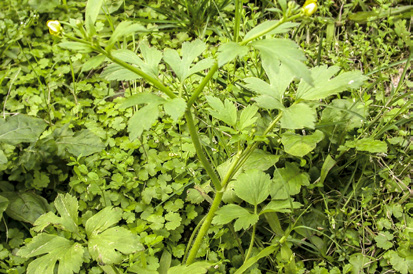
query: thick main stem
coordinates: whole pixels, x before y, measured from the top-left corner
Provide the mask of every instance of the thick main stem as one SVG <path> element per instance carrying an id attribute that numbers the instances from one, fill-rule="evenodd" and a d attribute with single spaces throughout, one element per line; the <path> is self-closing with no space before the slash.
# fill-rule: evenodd
<path id="1" fill-rule="evenodd" d="M 203 238 L 206 234 L 208 231 L 213 218 L 220 205 L 223 196 L 223 192 L 219 191 L 220 192 L 216 192 L 213 202 L 204 222 L 202 225 L 193 245 L 187 259 L 186 264 L 189 265 L 193 263 L 195 259 L 201 244 L 202 244 Z"/>

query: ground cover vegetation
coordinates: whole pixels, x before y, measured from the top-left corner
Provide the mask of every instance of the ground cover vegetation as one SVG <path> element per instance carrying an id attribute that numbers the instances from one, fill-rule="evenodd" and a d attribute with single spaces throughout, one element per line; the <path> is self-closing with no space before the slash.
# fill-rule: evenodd
<path id="1" fill-rule="evenodd" d="M 289 1 L 201 0 L 129 1 L 5 0 L 0 3 L 0 94 L 2 111 L 0 123 L 0 273 L 413 273 L 413 212 L 411 174 L 412 167 L 411 66 L 412 49 L 411 34 L 413 7 L 411 1 Z"/>

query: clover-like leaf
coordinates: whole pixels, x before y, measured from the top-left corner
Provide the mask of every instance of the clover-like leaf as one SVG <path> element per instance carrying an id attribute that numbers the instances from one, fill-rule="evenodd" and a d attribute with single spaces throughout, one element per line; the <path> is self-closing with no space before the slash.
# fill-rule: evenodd
<path id="1" fill-rule="evenodd" d="M 20 249 L 17 253 L 17 255 L 25 258 L 38 257 L 28 265 L 26 274 L 36 274 L 40 273 L 45 274 L 51 274 L 56 273 L 55 268 L 58 261 L 57 272 L 59 274 L 63 274 L 78 273 L 83 262 L 84 247 L 80 244 L 69 240 L 60 236 L 42 233 L 42 234 L 35 236 L 30 243 Z"/>

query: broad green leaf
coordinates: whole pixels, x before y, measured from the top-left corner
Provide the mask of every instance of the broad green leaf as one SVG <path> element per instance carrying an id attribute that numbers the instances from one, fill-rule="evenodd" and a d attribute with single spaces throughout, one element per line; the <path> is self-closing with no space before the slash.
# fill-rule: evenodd
<path id="1" fill-rule="evenodd" d="M 55 200 L 54 203 L 55 207 L 60 215 L 61 217 L 61 225 L 69 231 L 72 232 L 76 232 L 77 230 L 78 218 L 78 203 L 77 199 L 69 194 L 63 195 L 64 194 L 59 194 Z"/>
<path id="2" fill-rule="evenodd" d="M 277 163 L 280 157 L 279 155 L 274 155 L 259 149 L 256 149 L 250 156 L 245 163 L 233 177 L 235 179 L 246 169 L 255 169 L 263 171 L 266 171 L 276 163 Z M 224 178 L 226 173 L 232 162 L 233 158 L 231 158 L 216 168 L 221 178 Z"/>
<path id="3" fill-rule="evenodd" d="M 9 202 L 10 201 L 6 198 L 2 196 L 0 196 L 0 221 L 1 221 L 3 216 L 3 212 L 7 209 Z"/>
<path id="4" fill-rule="evenodd" d="M 211 96 L 205 96 L 210 107 L 209 112 L 213 117 L 218 119 L 231 126 L 235 126 L 235 125 L 237 121 L 237 110 L 236 106 L 232 102 L 227 99 L 225 99 L 224 103 L 219 99 L 215 97 Z"/>
<path id="5" fill-rule="evenodd" d="M 298 135 L 294 133 L 288 132 L 282 134 L 281 142 L 284 146 L 284 149 L 288 154 L 299 157 L 303 157 L 304 156 L 313 150 L 314 150 L 318 142 L 324 139 L 324 135 L 321 131 L 317 130 L 313 134 L 309 135 Z"/>
<path id="6" fill-rule="evenodd" d="M 41 134 L 45 129 L 47 125 L 42 119 L 35 118 L 24 114 L 19 114 L 6 119 L 0 118 L 0 142 L 9 143 L 7 144 L 15 145 L 24 142 L 36 142 Z"/>
<path id="7" fill-rule="evenodd" d="M 387 252 L 382 256 L 386 259 L 389 260 L 394 269 L 394 270 L 398 271 L 403 274 L 407 274 L 412 272 L 410 271 L 413 267 L 413 260 L 411 255 L 407 257 L 403 257 L 397 252 L 393 250 L 391 250 Z"/>
<path id="8" fill-rule="evenodd" d="M 314 129 L 316 118 L 316 110 L 311 107 L 305 103 L 297 103 L 299 104 L 294 104 L 288 108 L 284 109 L 281 119 L 281 127 L 289 129 L 300 129 L 307 128 Z"/>
<path id="9" fill-rule="evenodd" d="M 106 57 L 105 55 L 102 54 L 92 57 L 84 63 L 82 67 L 82 71 L 90 71 L 91 69 L 95 69 L 99 66 L 105 61 Z"/>
<path id="10" fill-rule="evenodd" d="M 363 76 L 361 71 L 357 71 L 347 72 L 340 74 L 336 77 L 332 78 L 341 68 L 334 66 L 330 67 L 324 66 L 320 66 L 311 69 L 311 76 L 314 80 L 314 84 L 312 86 L 307 82 L 301 81 L 297 90 L 297 99 L 311 100 L 315 100 L 324 99 L 332 95 L 337 94 L 348 89 L 355 89 L 360 87 L 367 78 Z"/>
<path id="11" fill-rule="evenodd" d="M 384 141 L 376 140 L 372 139 L 374 138 L 365 138 L 360 140 L 352 141 L 347 141 L 345 144 L 346 147 L 355 148 L 360 151 L 366 151 L 372 153 L 387 153 L 387 145 Z"/>
<path id="12" fill-rule="evenodd" d="M 252 43 L 252 46 L 260 51 L 263 62 L 267 62 L 268 64 L 275 63 L 279 61 L 289 69 L 290 73 L 299 78 L 301 78 L 308 83 L 311 84 L 313 83 L 313 79 L 311 75 L 310 70 L 305 66 L 304 62 L 306 58 L 303 52 L 298 48 L 297 44 L 292 41 L 288 39 L 270 39 L 260 40 Z"/>
<path id="13" fill-rule="evenodd" d="M 260 24 L 252 29 L 245 35 L 244 40 L 245 40 L 249 39 L 262 32 L 272 27 L 273 27 L 279 23 L 279 21 L 264 21 L 266 22 Z M 273 30 L 265 34 L 266 35 L 279 34 L 288 32 L 290 29 L 299 25 L 299 23 L 290 22 L 286 22 L 281 25 Z"/>
<path id="14" fill-rule="evenodd" d="M 234 190 L 237 196 L 247 202 L 255 206 L 261 203 L 269 196 L 270 192 L 271 179 L 269 175 L 259 170 L 249 169 L 240 175 L 239 175 L 234 185 Z"/>
<path id="15" fill-rule="evenodd" d="M 85 26 L 87 31 L 89 35 L 93 35 L 94 33 L 94 25 L 96 21 L 102 6 L 104 0 L 88 0 L 86 5 L 85 18 Z"/>
<path id="16" fill-rule="evenodd" d="M 272 199 L 282 200 L 287 199 L 291 196 L 299 193 L 301 189 L 301 186 L 309 186 L 309 175 L 303 172 L 295 165 L 291 163 L 286 162 L 285 168 L 278 168 L 274 171 L 274 175 L 272 180 L 273 182 L 270 187 L 270 190 Z"/>
<path id="17" fill-rule="evenodd" d="M 90 254 L 93 259 L 102 264 L 117 264 L 121 262 L 124 258 L 124 254 L 126 255 L 132 253 L 143 250 L 144 249 L 142 245 L 137 238 L 131 231 L 121 227 L 112 227 L 99 234 L 95 233 L 99 230 L 94 230 L 93 234 L 88 238 L 88 249 Z M 103 214 L 100 218 L 107 218 Z M 103 229 L 103 226 L 100 228 Z"/>
<path id="18" fill-rule="evenodd" d="M 118 208 L 106 207 L 88 219 L 85 225 L 85 229 L 88 237 L 92 237 L 92 234 L 97 234 L 116 224 L 121 220 L 122 216 L 122 210 Z"/>
<path id="19" fill-rule="evenodd" d="M 239 120 L 237 124 L 237 129 L 241 131 L 246 128 L 247 128 L 252 125 L 254 125 L 258 117 L 255 117 L 256 113 L 257 114 L 258 109 L 259 108 L 254 105 L 248 105 L 247 107 L 242 110 Z"/>
<path id="20" fill-rule="evenodd" d="M 290 199 L 285 199 L 287 200 L 274 200 L 269 203 L 260 211 L 259 215 L 269 212 L 273 212 L 290 213 L 292 208 L 295 209 L 299 208 L 303 205 L 301 203 L 297 202 L 291 202 Z"/>
<path id="21" fill-rule="evenodd" d="M 167 271 L 167 274 L 202 274 L 207 273 L 208 269 L 214 264 L 204 261 L 200 261 L 187 265 L 178 265 L 171 268 Z"/>
<path id="22" fill-rule="evenodd" d="M 3 151 L 3 150 L 0 149 L 0 165 L 2 165 L 7 164 L 8 160 L 6 156 Z"/>
<path id="23" fill-rule="evenodd" d="M 158 105 L 162 104 L 167 101 L 161 97 L 151 93 L 144 92 L 142 93 L 135 94 L 125 99 L 120 106 L 120 108 L 126 108 L 137 105 L 142 104 L 149 104 Z"/>
<path id="24" fill-rule="evenodd" d="M 94 153 L 99 152 L 103 150 L 105 146 L 101 139 L 89 130 L 85 129 L 75 133 L 74 136 L 60 137 L 55 143 L 62 149 L 66 150 L 70 153 L 77 157 L 81 155 L 84 156 L 88 156 Z"/>
<path id="25" fill-rule="evenodd" d="M 1 192 L 1 195 L 9 200 L 9 204 L 5 212 L 10 217 L 18 221 L 28 222 L 29 223 L 34 224 L 37 218 L 44 214 L 50 210 L 49 205 L 46 200 L 42 197 L 32 192 Z"/>
<path id="26" fill-rule="evenodd" d="M 238 56 L 241 57 L 245 56 L 248 53 L 249 49 L 247 46 L 242 46 L 238 43 L 232 42 L 228 42 L 230 43 L 225 43 L 220 46 L 218 50 L 218 66 L 220 67 L 233 60 Z"/>
<path id="27" fill-rule="evenodd" d="M 40 273 L 45 274 L 51 274 L 55 273 L 56 264 L 58 261 L 57 274 L 63 274 L 78 273 L 83 262 L 83 255 L 85 250 L 81 244 L 73 242 L 65 238 L 55 235 L 42 233 L 34 237 L 30 243 L 20 249 L 16 255 L 26 258 L 41 256 L 30 263 L 27 269 L 27 274 L 36 274 Z"/>
<path id="28" fill-rule="evenodd" d="M 146 31 L 145 27 L 137 23 L 134 23 L 130 21 L 122 21 L 122 22 L 118 24 L 110 38 L 106 47 L 106 51 L 110 51 L 117 41 L 123 36 L 124 36 L 135 33 L 136 32 L 142 32 Z"/>
<path id="29" fill-rule="evenodd" d="M 103 78 L 110 81 L 131 81 L 136 80 L 142 78 L 139 75 L 117 64 L 111 64 L 105 67 L 105 68 L 100 75 Z"/>
<path id="30" fill-rule="evenodd" d="M 89 53 L 93 51 L 93 48 L 89 45 L 84 43 L 78 42 L 62 42 L 58 44 L 61 48 L 81 53 Z"/>
<path id="31" fill-rule="evenodd" d="M 182 60 L 176 50 L 168 49 L 164 50 L 164 59 L 166 63 L 170 66 L 177 76 L 182 83 L 186 78 L 195 73 L 208 68 L 212 66 L 215 60 L 210 59 L 206 59 L 202 60 L 193 66 L 191 65 L 195 60 L 207 47 L 205 43 L 199 40 L 196 40 L 192 42 L 187 42 L 183 43 L 182 50 Z"/>
<path id="32" fill-rule="evenodd" d="M 219 225 L 226 224 L 236 219 L 234 226 L 235 231 L 238 231 L 242 229 L 248 229 L 252 225 L 258 222 L 259 218 L 257 214 L 252 214 L 246 209 L 234 204 L 230 204 L 222 206 L 217 212 L 213 219 L 212 223 Z"/>
<path id="33" fill-rule="evenodd" d="M 185 100 L 182 98 L 177 97 L 179 98 L 170 99 L 166 101 L 163 106 L 166 114 L 170 115 L 173 120 L 176 121 L 180 118 L 182 117 L 185 112 L 187 106 Z"/>
<path id="34" fill-rule="evenodd" d="M 132 141 L 140 137 L 143 131 L 150 129 L 153 124 L 155 123 L 159 116 L 159 110 L 157 104 L 149 104 L 139 109 L 129 120 L 128 125 L 129 139 Z"/>

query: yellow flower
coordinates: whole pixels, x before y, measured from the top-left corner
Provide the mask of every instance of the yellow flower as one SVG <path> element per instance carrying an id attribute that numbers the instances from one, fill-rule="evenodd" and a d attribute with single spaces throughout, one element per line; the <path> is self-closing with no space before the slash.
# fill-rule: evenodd
<path id="1" fill-rule="evenodd" d="M 303 12 L 305 16 L 310 16 L 316 12 L 317 8 L 317 0 L 306 0 L 302 8 L 302 12 Z"/>
<path id="2" fill-rule="evenodd" d="M 63 29 L 58 20 L 51 20 L 47 21 L 47 26 L 51 35 L 58 36 L 63 32 Z"/>

